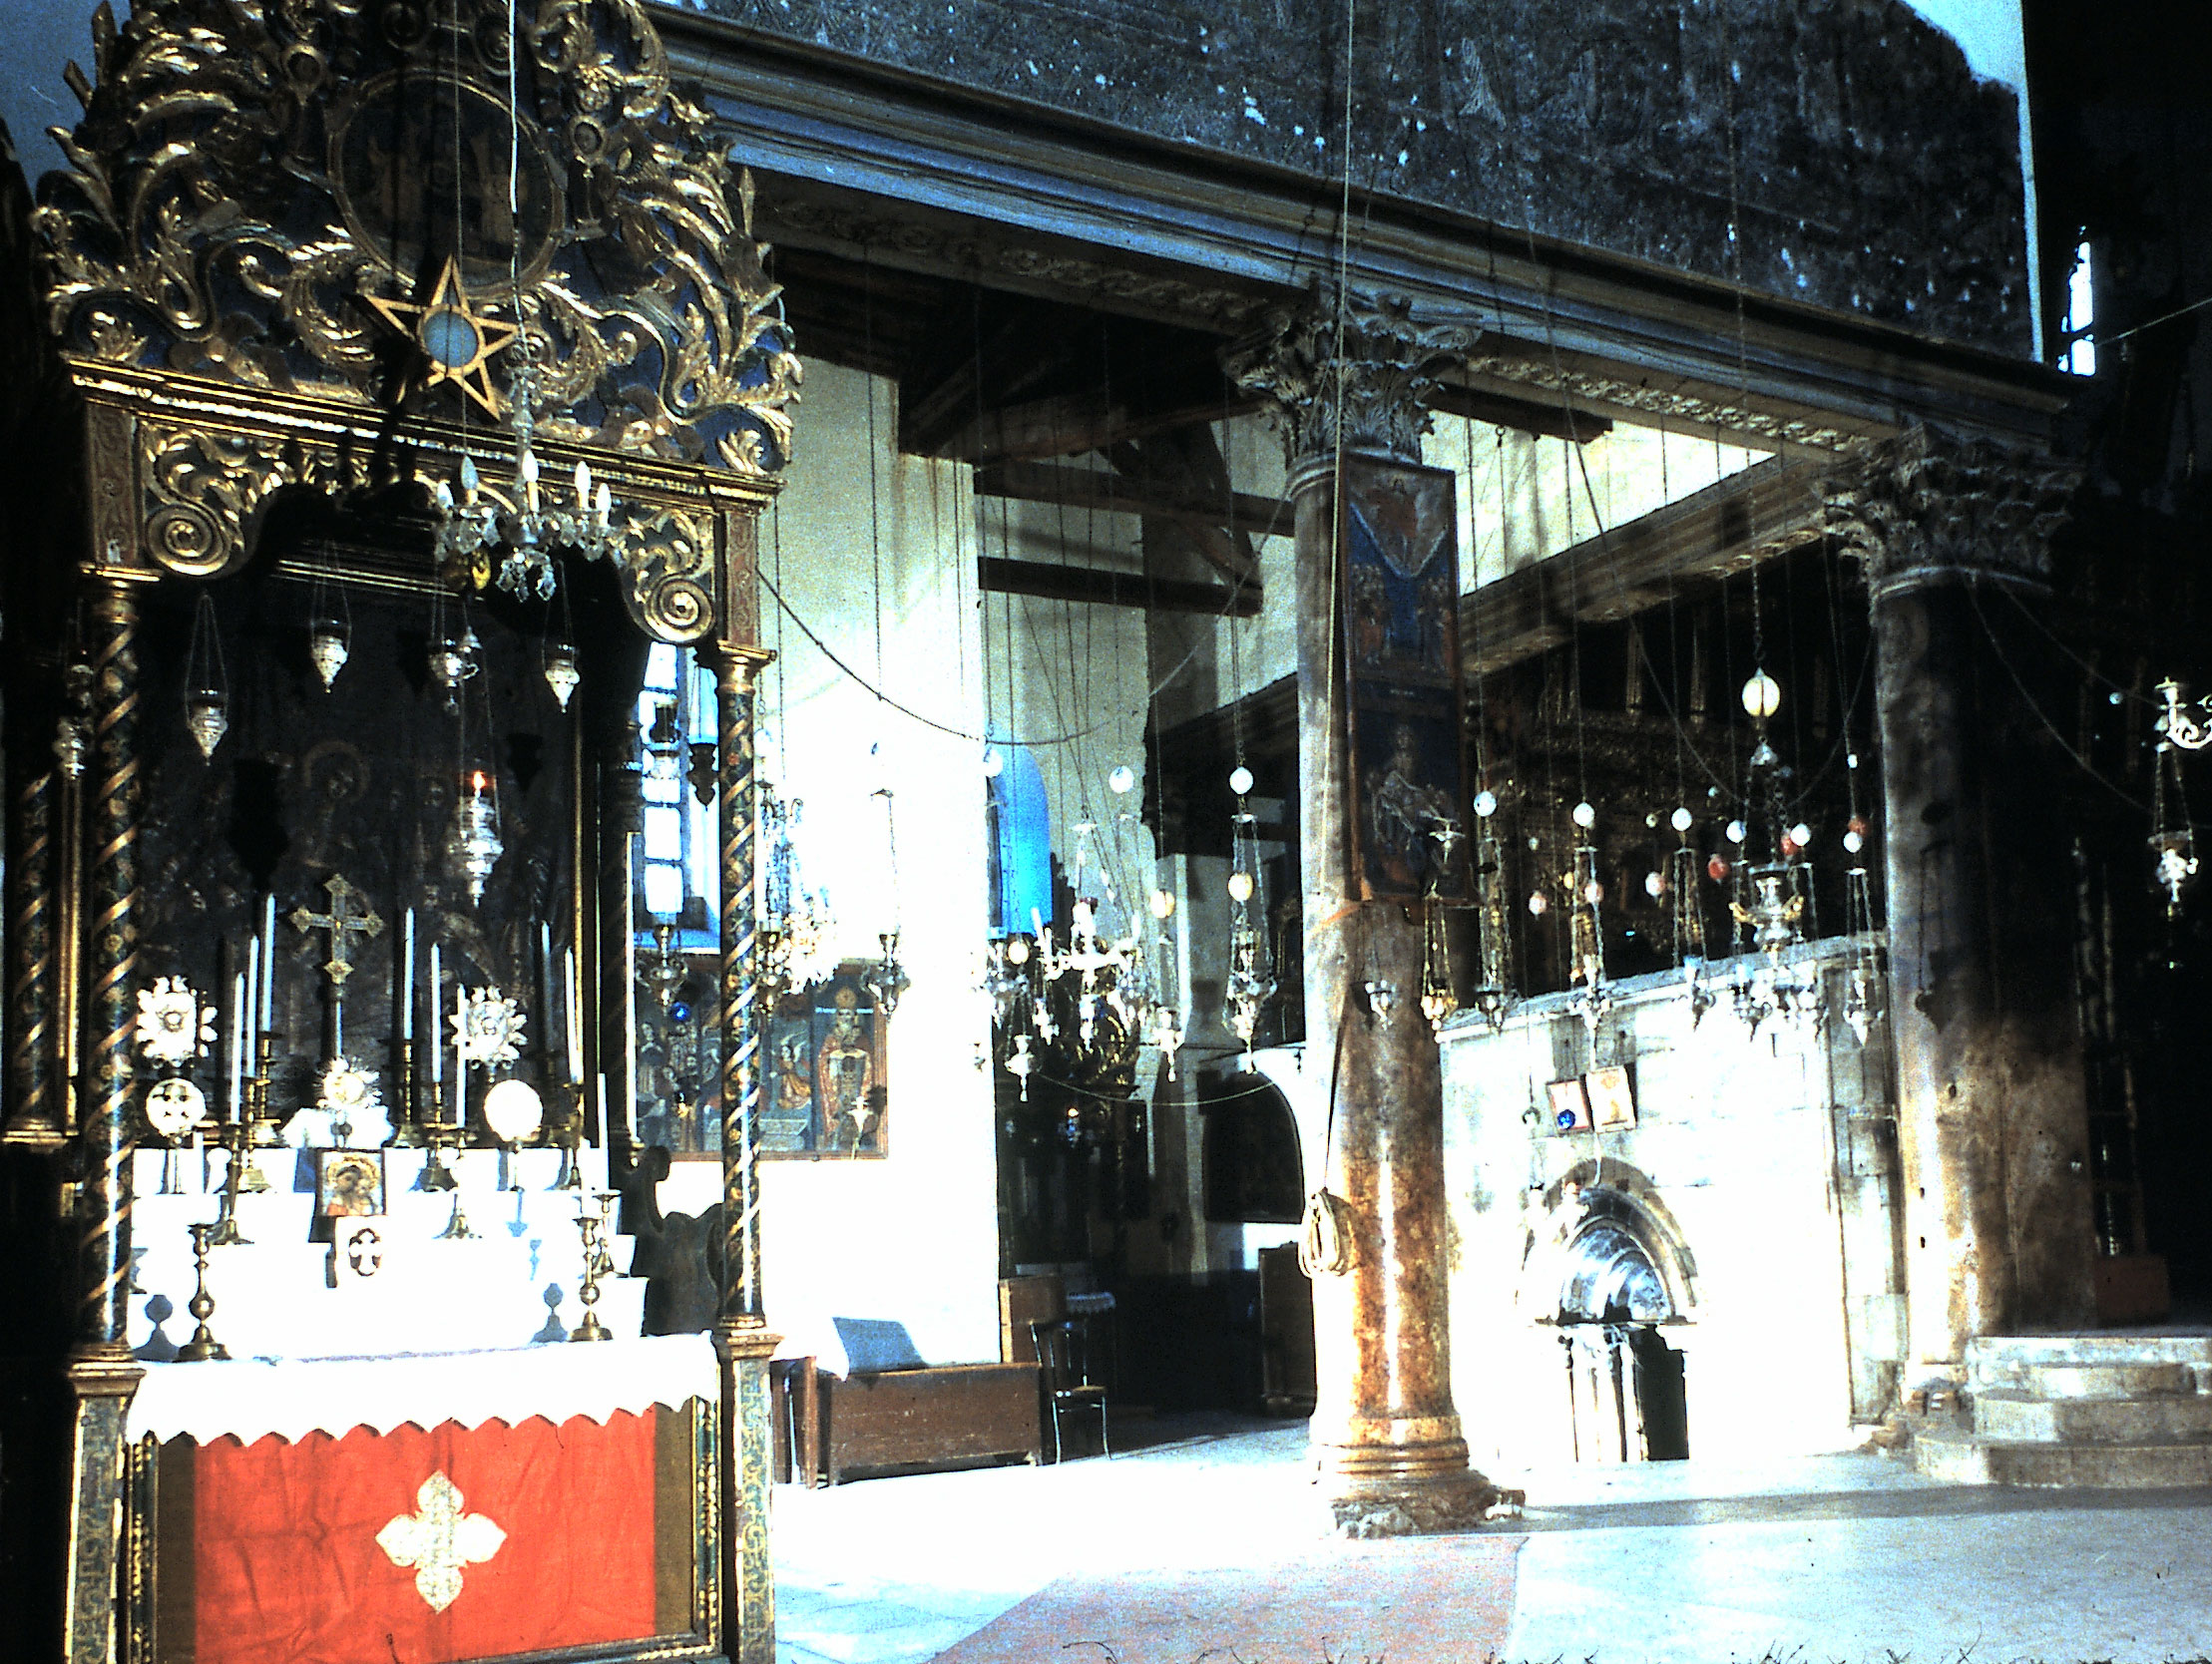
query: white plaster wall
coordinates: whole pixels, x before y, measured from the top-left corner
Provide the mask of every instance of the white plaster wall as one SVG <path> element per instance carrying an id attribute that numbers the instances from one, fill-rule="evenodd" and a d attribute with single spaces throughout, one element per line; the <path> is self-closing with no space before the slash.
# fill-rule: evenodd
<path id="1" fill-rule="evenodd" d="M 1615 985 L 1619 1001 L 1600 1033 L 1594 1064 L 1585 1028 L 1557 996 L 1527 1003 L 1494 1035 L 1478 1017 L 1462 1016 L 1444 1035 L 1447 1181 L 1451 1224 L 1451 1324 L 1455 1393 L 1477 1463 L 1509 1471 L 1569 1456 L 1567 1397 L 1555 1316 L 1559 1290 L 1541 1253 L 1563 1220 L 1544 1194 L 1579 1164 L 1595 1161 L 1640 1172 L 1674 1219 L 1695 1269 L 1691 1322 L 1666 1327 L 1663 1338 L 1684 1355 L 1691 1457 L 1822 1452 L 1854 1445 L 1841 1236 L 1835 1191 L 1828 1042 L 1791 1024 L 1770 1022 L 1753 1037 L 1722 1002 L 1695 1024 L 1678 974 Z M 1552 1131 L 1546 1083 L 1616 1060 L 1630 1065 L 1640 1120 L 1631 1131 L 1558 1135 Z"/>
<path id="2" fill-rule="evenodd" d="M 881 690 L 952 734 L 903 713 L 831 663 L 763 590 L 762 637 L 780 656 L 761 678 L 762 771 L 804 802 L 801 856 L 811 880 L 828 882 L 842 956 L 873 957 L 879 932 L 897 927 L 912 985 L 889 1026 L 890 1153 L 885 1160 L 779 1160 L 762 1164 L 764 1273 L 770 1322 L 812 1351 L 834 1316 L 898 1320 L 932 1364 L 997 1358 L 995 1149 L 988 1058 L 989 1007 L 976 989 L 985 924 L 984 786 L 979 764 L 983 708 L 972 502 L 965 467 L 896 456 L 894 388 L 855 372 L 809 363 L 789 481 L 763 537 L 761 564 L 796 613 L 860 678 L 878 679 L 878 565 L 881 573 Z M 899 867 L 892 879 L 881 786 L 894 792 Z M 869 397 L 874 396 L 875 457 L 869 458 Z M 871 525 L 871 474 L 879 505 Z"/>

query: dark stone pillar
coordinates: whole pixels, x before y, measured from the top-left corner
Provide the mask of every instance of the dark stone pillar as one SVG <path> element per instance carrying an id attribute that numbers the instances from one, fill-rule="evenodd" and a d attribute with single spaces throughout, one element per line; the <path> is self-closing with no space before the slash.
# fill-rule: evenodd
<path id="1" fill-rule="evenodd" d="M 1349 871 L 1346 707 L 1334 533 L 1341 460 L 1354 452 L 1418 462 L 1424 393 L 1441 367 L 1465 351 L 1471 332 L 1417 326 L 1401 304 L 1352 297 L 1341 319 L 1319 307 L 1280 319 L 1265 341 L 1231 353 L 1227 366 L 1240 383 L 1273 396 L 1289 455 L 1295 527 L 1307 1077 L 1334 1085 L 1325 1179 L 1344 1238 L 1338 1264 L 1317 1266 L 1314 1284 L 1318 1395 L 1312 1435 L 1322 1490 L 1340 1534 L 1370 1536 L 1465 1528 L 1480 1522 L 1495 1492 L 1470 1461 L 1451 1391 L 1441 1069 L 1436 1041 L 1420 1011 L 1422 940 L 1419 920 L 1397 903 L 1362 903 Z M 1387 1001 L 1369 998 L 1374 986 L 1390 985 Z"/>
<path id="2" fill-rule="evenodd" d="M 2047 658 L 2021 615 L 2046 601 L 2047 536 L 2062 516 L 2072 477 L 2045 461 L 1987 442 L 1962 443 L 1916 428 L 1848 465 L 1830 487 L 1829 524 L 1865 560 L 1876 648 L 1876 696 L 1883 769 L 1887 919 L 1904 1192 L 1908 1315 L 1913 1366 L 1920 1374 L 1959 1374 L 1968 1339 L 2092 1321 L 2091 1226 L 2084 1081 L 2074 985 L 2071 835 L 2054 782 L 2066 765 L 2018 679 Z"/>

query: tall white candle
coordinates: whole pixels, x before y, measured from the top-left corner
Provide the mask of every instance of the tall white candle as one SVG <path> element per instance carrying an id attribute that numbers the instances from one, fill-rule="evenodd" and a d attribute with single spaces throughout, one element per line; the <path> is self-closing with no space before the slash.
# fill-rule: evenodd
<path id="1" fill-rule="evenodd" d="M 273 999 L 275 931 L 275 903 L 272 892 L 265 897 L 264 908 L 259 1030 L 264 1036 L 273 1029 Z"/>
<path id="2" fill-rule="evenodd" d="M 234 974 L 230 994 L 230 1017 L 227 1036 L 229 1043 L 227 1097 L 230 1118 L 234 1121 L 241 1116 L 243 1055 L 246 1048 L 247 1016 L 246 975 L 240 972 Z"/>
<path id="3" fill-rule="evenodd" d="M 566 1035 L 569 1078 L 571 1085 L 581 1085 L 583 1077 L 583 1037 L 579 1019 L 580 995 L 575 951 L 573 945 L 567 950 L 565 976 L 567 1011 Z"/>
<path id="4" fill-rule="evenodd" d="M 249 941 L 247 970 L 245 974 L 244 1031 L 249 1049 L 258 1039 L 259 1031 L 258 1017 L 260 1009 L 258 993 L 259 985 L 261 945 L 257 938 Z"/>
<path id="5" fill-rule="evenodd" d="M 400 993 L 399 1006 L 402 1041 L 411 1041 L 414 1037 L 414 988 L 415 910 L 410 907 L 404 911 L 401 939 Z"/>
<path id="6" fill-rule="evenodd" d="M 428 978 L 428 998 L 431 1032 L 428 1042 L 431 1083 L 435 1086 L 442 1082 L 442 1041 L 439 1032 L 442 1020 L 442 988 L 439 944 L 434 940 L 429 949 Z"/>
<path id="7" fill-rule="evenodd" d="M 457 977 L 455 992 L 454 1047 L 456 1052 L 456 1060 L 453 1125 L 465 1127 L 467 1119 L 467 1056 L 464 1048 L 466 1008 L 465 990 Z"/>

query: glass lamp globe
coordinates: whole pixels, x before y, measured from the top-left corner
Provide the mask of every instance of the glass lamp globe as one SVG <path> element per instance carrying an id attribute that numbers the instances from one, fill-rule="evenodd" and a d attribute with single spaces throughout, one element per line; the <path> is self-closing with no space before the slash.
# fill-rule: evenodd
<path id="1" fill-rule="evenodd" d="M 1571 812 L 1571 818 L 1576 826 L 1585 829 L 1591 828 L 1594 824 L 1595 812 L 1593 805 L 1584 801 L 1576 803 Z"/>
<path id="2" fill-rule="evenodd" d="M 1231 771 L 1228 782 L 1233 793 L 1240 797 L 1248 795 L 1254 787 L 1254 776 L 1248 768 L 1240 763 Z"/>
<path id="3" fill-rule="evenodd" d="M 1679 833 L 1689 830 L 1693 822 L 1691 812 L 1685 807 L 1677 807 L 1673 812 L 1670 821 L 1671 827 Z"/>
<path id="4" fill-rule="evenodd" d="M 1125 763 L 1114 767 L 1109 774 L 1108 783 L 1112 792 L 1117 795 L 1125 795 L 1134 788 L 1135 776 L 1133 769 Z"/>
<path id="5" fill-rule="evenodd" d="M 1238 870 L 1231 873 L 1227 880 L 1227 890 L 1232 899 L 1240 903 L 1248 902 L 1253 894 L 1254 886 L 1252 875 L 1248 871 Z"/>
<path id="6" fill-rule="evenodd" d="M 1498 800 L 1494 792 L 1484 789 L 1474 797 L 1473 806 L 1477 815 L 1484 818 L 1490 818 L 1497 812 Z"/>
<path id="7" fill-rule="evenodd" d="M 987 778 L 996 778 L 1002 773 L 1005 761 L 1003 753 L 996 745 L 990 745 L 985 748 L 982 758 L 982 771 Z"/>
<path id="8" fill-rule="evenodd" d="M 1782 696 L 1779 684 L 1759 668 L 1744 684 L 1741 695 L 1743 707 L 1756 720 L 1764 721 L 1772 717 L 1779 708 Z"/>

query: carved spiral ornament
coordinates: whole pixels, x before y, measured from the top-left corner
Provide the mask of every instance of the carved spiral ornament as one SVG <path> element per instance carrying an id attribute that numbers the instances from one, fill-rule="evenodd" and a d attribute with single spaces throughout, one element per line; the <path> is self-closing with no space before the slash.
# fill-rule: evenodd
<path id="1" fill-rule="evenodd" d="M 94 15 L 94 76 L 68 75 L 86 110 L 74 132 L 54 131 L 69 166 L 44 180 L 37 214 L 49 323 L 72 354 L 378 407 L 402 398 L 451 415 L 451 392 L 409 380 L 411 342 L 375 321 L 367 301 L 423 302 L 423 272 L 454 256 L 470 293 L 535 346 L 537 427 L 547 437 L 765 475 L 787 462 L 800 367 L 752 226 L 749 177 L 732 193 L 701 110 L 672 89 L 666 57 L 642 0 L 519 0 L 511 35 L 507 0 L 141 0 L 121 27 L 105 2 Z M 176 515 L 163 522 L 182 563 L 206 527 Z"/>

